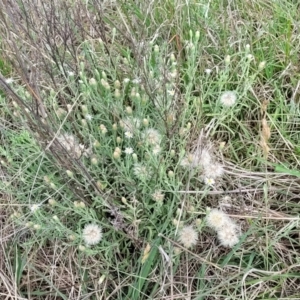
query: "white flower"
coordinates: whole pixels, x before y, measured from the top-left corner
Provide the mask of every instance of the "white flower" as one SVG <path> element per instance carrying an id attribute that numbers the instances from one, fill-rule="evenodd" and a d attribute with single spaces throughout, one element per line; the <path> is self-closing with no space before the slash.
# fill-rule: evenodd
<path id="1" fill-rule="evenodd" d="M 167 92 L 170 96 L 174 96 L 175 94 L 175 90 L 168 90 Z"/>
<path id="2" fill-rule="evenodd" d="M 8 78 L 4 81 L 8 84 L 10 84 L 14 82 L 14 79 L 12 78 Z"/>
<path id="3" fill-rule="evenodd" d="M 146 129 L 143 134 L 142 137 L 145 141 L 146 142 L 152 145 L 155 145 L 160 144 L 161 138 L 161 137 L 160 133 L 156 130 L 152 128 L 148 128 L 150 129 Z"/>
<path id="4" fill-rule="evenodd" d="M 68 76 L 73 77 L 75 75 L 74 72 L 70 71 L 66 72 L 68 73 Z"/>
<path id="5" fill-rule="evenodd" d="M 126 155 L 127 154 L 129 155 L 132 154 L 134 152 L 132 148 L 128 147 L 124 149 L 126 150 L 124 151 Z"/>
<path id="6" fill-rule="evenodd" d="M 129 139 L 133 138 L 133 134 L 131 132 L 127 131 L 126 131 L 124 135 L 125 135 L 125 137 Z"/>
<path id="7" fill-rule="evenodd" d="M 204 73 L 205 72 L 208 76 L 209 75 L 213 72 L 212 71 L 211 69 L 205 69 Z"/>
<path id="8" fill-rule="evenodd" d="M 217 231 L 229 225 L 230 225 L 234 224 L 230 218 L 222 211 L 218 209 L 211 209 L 207 215 L 206 219 L 207 225 L 208 226 L 213 229 Z"/>
<path id="9" fill-rule="evenodd" d="M 84 116 L 86 117 L 84 118 L 88 121 L 91 121 L 93 117 L 91 116 L 93 115 L 88 114 Z"/>
<path id="10" fill-rule="evenodd" d="M 204 183 L 207 185 L 212 186 L 215 184 L 215 180 L 213 178 L 209 178 L 205 177 L 204 179 Z"/>
<path id="11" fill-rule="evenodd" d="M 96 224 L 87 224 L 83 230 L 83 239 L 87 245 L 94 245 L 99 243 L 102 238 L 102 228 Z"/>
<path id="12" fill-rule="evenodd" d="M 196 244 L 198 240 L 198 234 L 191 224 L 190 226 L 186 226 L 181 229 L 179 233 L 179 238 L 178 238 L 181 244 L 183 244 L 184 247 L 189 248 L 190 248 Z"/>
<path id="13" fill-rule="evenodd" d="M 130 79 L 128 78 L 124 78 L 123 82 L 125 83 L 125 84 L 130 82 Z"/>
<path id="14" fill-rule="evenodd" d="M 226 107 L 230 107 L 230 106 L 234 105 L 237 99 L 236 93 L 232 91 L 227 91 L 225 92 L 221 95 L 220 100 L 221 104 Z"/>
<path id="15" fill-rule="evenodd" d="M 33 204 L 30 208 L 31 211 L 33 212 L 37 211 L 40 207 L 42 205 L 38 204 Z"/>
<path id="16" fill-rule="evenodd" d="M 231 248 L 239 242 L 239 237 L 237 232 L 237 228 L 234 223 L 233 225 L 230 224 L 218 231 L 218 238 L 220 242 L 223 246 Z"/>

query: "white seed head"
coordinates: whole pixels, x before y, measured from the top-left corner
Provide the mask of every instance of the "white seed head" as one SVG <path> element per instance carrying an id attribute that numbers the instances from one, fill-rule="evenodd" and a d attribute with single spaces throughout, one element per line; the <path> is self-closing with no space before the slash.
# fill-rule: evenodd
<path id="1" fill-rule="evenodd" d="M 221 104 L 226 107 L 230 107 L 230 106 L 234 105 L 237 99 L 236 93 L 232 91 L 226 91 L 221 95 L 220 100 Z"/>
<path id="2" fill-rule="evenodd" d="M 152 199 L 157 202 L 162 202 L 164 199 L 164 195 L 160 190 L 156 190 L 152 195 Z"/>
<path id="3" fill-rule="evenodd" d="M 224 172 L 223 166 L 218 163 L 210 163 L 212 164 L 207 164 L 203 165 L 204 175 L 206 178 L 210 178 L 215 179 L 222 176 Z"/>
<path id="4" fill-rule="evenodd" d="M 147 167 L 139 163 L 135 163 L 133 169 L 134 175 L 138 178 L 142 179 L 143 180 L 149 179 L 150 175 L 151 175 Z"/>
<path id="5" fill-rule="evenodd" d="M 161 136 L 159 132 L 156 130 L 152 128 L 151 128 L 144 130 L 142 137 L 144 140 L 146 142 L 151 145 L 156 145 L 160 144 L 161 140 Z"/>
<path id="6" fill-rule="evenodd" d="M 83 239 L 87 245 L 95 245 L 99 243 L 102 238 L 102 229 L 99 225 L 95 224 L 87 224 L 83 230 Z"/>
<path id="7" fill-rule="evenodd" d="M 228 225 L 220 230 L 218 232 L 218 238 L 220 242 L 223 246 L 231 248 L 239 242 L 239 238 L 235 224 L 231 225 Z"/>
<path id="8" fill-rule="evenodd" d="M 198 234 L 191 224 L 190 226 L 186 226 L 181 229 L 179 233 L 179 241 L 184 247 L 189 248 L 190 248 L 196 244 L 198 240 Z"/>
<path id="9" fill-rule="evenodd" d="M 206 218 L 207 226 L 217 231 L 229 225 L 233 224 L 232 220 L 222 211 L 218 209 L 213 209 L 209 211 Z"/>
<path id="10" fill-rule="evenodd" d="M 137 118 L 128 117 L 119 121 L 120 125 L 125 131 L 133 133 L 141 126 L 141 120 Z"/>
<path id="11" fill-rule="evenodd" d="M 159 145 L 155 145 L 152 150 L 152 152 L 154 155 L 158 155 L 161 151 L 161 147 Z"/>

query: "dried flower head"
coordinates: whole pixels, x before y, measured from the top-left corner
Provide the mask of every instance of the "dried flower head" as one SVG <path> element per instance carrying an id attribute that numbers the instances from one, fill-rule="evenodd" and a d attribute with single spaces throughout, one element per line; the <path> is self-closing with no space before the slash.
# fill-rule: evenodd
<path id="1" fill-rule="evenodd" d="M 128 117 L 124 119 L 123 118 L 120 122 L 120 125 L 123 127 L 126 132 L 134 133 L 136 130 L 140 128 L 141 124 L 141 120 L 137 118 Z"/>
<path id="2" fill-rule="evenodd" d="M 74 135 L 68 134 L 62 134 L 58 136 L 57 135 L 57 139 L 61 146 L 62 145 L 63 146 L 70 156 L 76 159 L 78 159 L 84 154 L 86 154 L 87 149 L 85 149 L 84 145 L 80 144 L 79 144 Z"/>
<path id="3" fill-rule="evenodd" d="M 239 242 L 239 236 L 237 230 L 237 228 L 235 224 L 230 224 L 218 231 L 218 238 L 220 242 L 223 246 L 231 248 Z"/>
<path id="4" fill-rule="evenodd" d="M 223 166 L 218 163 L 209 163 L 211 164 L 207 164 L 203 165 L 204 176 L 208 178 L 210 178 L 215 179 L 222 176 L 224 172 Z"/>
<path id="5" fill-rule="evenodd" d="M 164 196 L 165 196 L 160 190 L 156 190 L 152 195 L 153 200 L 157 202 L 162 202 L 164 200 Z"/>
<path id="6" fill-rule="evenodd" d="M 158 155 L 161 151 L 161 147 L 159 145 L 155 145 L 152 150 L 152 152 L 154 155 Z"/>
<path id="7" fill-rule="evenodd" d="M 236 93 L 232 91 L 227 91 L 225 92 L 221 95 L 220 100 L 221 104 L 226 107 L 230 107 L 230 106 L 234 105 L 237 99 Z"/>
<path id="8" fill-rule="evenodd" d="M 196 149 L 194 153 L 188 153 L 182 160 L 180 164 L 181 166 L 185 167 L 194 168 L 201 167 L 205 167 L 206 165 L 210 165 L 212 160 L 212 155 L 208 149 L 204 148 L 202 149 Z"/>
<path id="9" fill-rule="evenodd" d="M 161 140 L 161 136 L 159 132 L 156 130 L 152 128 L 151 128 L 144 130 L 142 137 L 146 143 L 150 144 L 151 145 L 155 145 L 160 144 Z"/>
<path id="10" fill-rule="evenodd" d="M 198 234 L 191 224 L 190 226 L 186 226 L 181 229 L 179 233 L 179 241 L 184 247 L 189 248 L 190 248 L 196 244 L 198 240 Z"/>
<path id="11" fill-rule="evenodd" d="M 94 245 L 99 243 L 102 238 L 102 228 L 96 224 L 87 224 L 83 230 L 83 239 L 87 245 Z"/>
<path id="12" fill-rule="evenodd" d="M 139 163 L 135 163 L 133 169 L 133 171 L 136 177 L 141 178 L 139 179 L 144 180 L 149 179 L 149 178 L 151 174 L 152 173 L 148 171 L 150 170 L 145 166 Z"/>
<path id="13" fill-rule="evenodd" d="M 207 215 L 206 220 L 208 226 L 213 229 L 217 231 L 225 227 L 229 224 L 232 224 L 232 222 L 230 218 L 222 211 L 218 209 L 211 209 Z"/>

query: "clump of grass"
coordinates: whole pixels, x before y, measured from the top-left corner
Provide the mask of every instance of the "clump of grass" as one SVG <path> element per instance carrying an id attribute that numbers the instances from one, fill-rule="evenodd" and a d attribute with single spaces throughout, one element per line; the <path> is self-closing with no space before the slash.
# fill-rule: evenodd
<path id="1" fill-rule="evenodd" d="M 0 100 L 4 122 L 0 145 L 1 169 L 6 174 L 0 188 L 5 196 L 3 201 L 11 216 L 5 225 L 10 231 L 4 238 L 3 253 L 7 253 L 5 268 L 8 280 L 0 290 L 5 295 L 36 299 L 59 297 L 65 299 L 88 297 L 92 299 L 147 299 L 232 297 L 296 297 L 297 288 L 286 289 L 297 271 L 298 224 L 296 196 L 299 190 L 298 173 L 299 152 L 297 146 L 298 110 L 297 89 L 293 77 L 296 73 L 292 67 L 295 57 L 289 45 L 297 46 L 295 38 L 295 15 L 287 14 L 280 4 L 268 3 L 269 18 L 262 18 L 262 10 L 266 4 L 260 0 L 255 4 L 237 1 L 224 9 L 221 3 L 167 3 L 157 0 L 146 4 L 129 1 L 65 1 L 56 0 L 48 4 L 39 4 L 29 1 L 11 2 L 11 7 L 2 4 L 7 43 L 4 52 L 13 67 L 16 80 L 8 84 L 5 77 L 0 76 L 0 82 L 5 94 Z M 211 210 L 206 219 L 213 232 L 201 221 L 207 213 L 207 207 L 219 207 L 223 210 Z M 281 27 L 271 21 L 273 16 L 280 17 Z M 274 34 L 284 36 L 280 43 L 273 39 Z M 22 50 L 17 46 L 26 38 L 27 44 Z M 254 276 L 262 284 L 257 287 Z"/>

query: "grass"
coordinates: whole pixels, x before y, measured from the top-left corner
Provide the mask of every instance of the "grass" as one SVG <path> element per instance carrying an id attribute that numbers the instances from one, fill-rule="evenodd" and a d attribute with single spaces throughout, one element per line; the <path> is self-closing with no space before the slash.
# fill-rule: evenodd
<path id="1" fill-rule="evenodd" d="M 300 130 L 297 3 L 290 1 L 150 1 L 111 1 L 55 0 L 48 4 L 37 4 L 24 0 L 1 5 L 1 25 L 0 82 L 2 89 L 0 98 L 1 136 L 0 148 L 1 168 L 0 229 L 1 234 L 0 299 L 265 299 L 299 299 L 299 173 L 300 149 L 298 143 Z M 206 218 L 211 208 L 218 208 L 230 216 L 238 228 L 238 243 L 226 248 L 215 231 L 209 227 Z M 83 231 L 87 224 L 95 224 L 103 229 L 101 242 L 89 246 Z M 182 228 L 191 224 L 199 237 L 190 247 L 180 235 Z M 233 106 L 227 107 L 220 100 L 224 91 L 233 91 L 237 98 Z M 198 159 L 206 150 L 211 160 L 209 167 Z M 218 176 L 212 175 L 217 166 L 223 170 Z M 14 82 L 6 83 L 7 77 L 12 77 Z"/>

